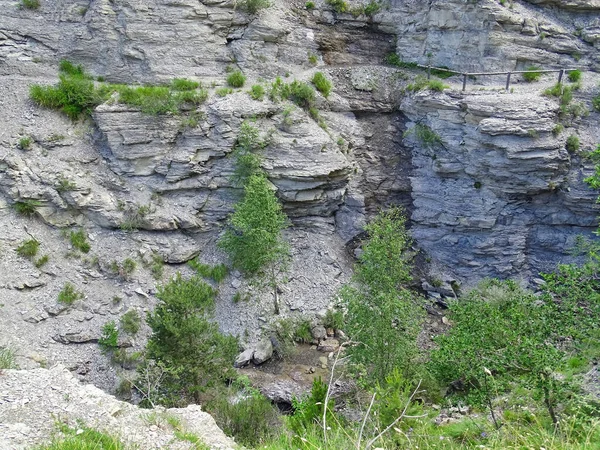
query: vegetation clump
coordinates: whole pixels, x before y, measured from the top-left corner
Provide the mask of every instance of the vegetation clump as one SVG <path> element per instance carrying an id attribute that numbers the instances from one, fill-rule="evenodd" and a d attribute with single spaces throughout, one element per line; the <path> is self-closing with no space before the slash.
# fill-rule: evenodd
<path id="1" fill-rule="evenodd" d="M 33 259 L 37 255 L 40 244 L 40 242 L 33 238 L 22 242 L 16 250 L 17 254 L 25 258 L 29 259 Z"/>
<path id="2" fill-rule="evenodd" d="M 20 215 L 29 217 L 33 216 L 36 212 L 38 207 L 39 207 L 43 204 L 39 200 L 29 199 L 25 199 L 20 201 L 17 201 L 12 205 L 15 211 Z"/>
<path id="3" fill-rule="evenodd" d="M 270 0 L 242 0 L 241 4 L 243 8 L 247 10 L 251 14 L 257 14 L 260 10 L 268 8 L 270 5 Z"/>
<path id="4" fill-rule="evenodd" d="M 566 148 L 569 153 L 575 153 L 579 150 L 580 146 L 580 142 L 578 136 L 574 135 L 570 135 L 567 139 L 566 144 Z"/>
<path id="5" fill-rule="evenodd" d="M 317 88 L 318 91 L 322 93 L 324 97 L 328 97 L 330 93 L 332 88 L 332 84 L 330 80 L 328 80 L 322 72 L 316 72 L 313 77 L 312 80 L 313 85 Z"/>
<path id="6" fill-rule="evenodd" d="M 58 298 L 58 302 L 69 306 L 79 299 L 83 298 L 83 293 L 77 291 L 74 285 L 70 282 L 66 282 L 63 288 L 59 293 Z"/>
<path id="7" fill-rule="evenodd" d="M 120 325 L 123 330 L 128 334 L 133 335 L 137 334 L 140 328 L 141 324 L 141 318 L 139 314 L 136 310 L 130 310 L 121 316 L 120 321 Z"/>
<path id="8" fill-rule="evenodd" d="M 252 99 L 259 101 L 263 101 L 265 94 L 265 90 L 263 86 L 258 84 L 254 85 L 253 85 L 249 93 Z"/>
<path id="9" fill-rule="evenodd" d="M 32 138 L 29 136 L 25 136 L 21 138 L 20 137 L 18 145 L 21 150 L 29 150 L 31 147 L 32 142 Z"/>
<path id="10" fill-rule="evenodd" d="M 343 13 L 348 11 L 348 5 L 345 0 L 326 0 L 326 3 L 332 7 L 335 11 L 339 13 Z"/>
<path id="11" fill-rule="evenodd" d="M 246 76 L 239 70 L 238 70 L 229 74 L 227 78 L 227 84 L 232 87 L 236 88 L 240 88 L 244 86 L 246 80 Z"/>
<path id="12" fill-rule="evenodd" d="M 59 425 L 60 434 L 52 439 L 50 443 L 35 447 L 34 450 L 127 450 L 127 447 L 117 438 L 103 432 L 86 427 L 76 427 L 72 428 L 63 424 Z"/>
<path id="13" fill-rule="evenodd" d="M 21 0 L 19 7 L 23 9 L 35 10 L 39 9 L 41 5 L 40 0 Z"/>
<path id="14" fill-rule="evenodd" d="M 82 229 L 75 231 L 71 231 L 69 234 L 69 238 L 72 246 L 77 249 L 84 253 L 89 253 L 91 247 L 87 239 L 86 233 Z"/>
<path id="15" fill-rule="evenodd" d="M 578 70 L 573 70 L 568 73 L 568 77 L 569 81 L 573 83 L 577 83 L 581 81 L 582 77 L 582 71 L 577 69 Z"/>
<path id="16" fill-rule="evenodd" d="M 229 272 L 229 270 L 226 265 L 220 264 L 213 266 L 200 262 L 199 257 L 188 262 L 188 265 L 192 268 L 201 276 L 205 278 L 211 279 L 216 282 L 219 283 L 225 279 Z"/>
<path id="17" fill-rule="evenodd" d="M 535 66 L 528 66 L 523 74 L 523 79 L 527 82 L 534 82 L 538 81 L 541 77 L 542 73 L 539 67 Z"/>
<path id="18" fill-rule="evenodd" d="M 413 134 L 421 144 L 428 147 L 432 147 L 438 145 L 442 145 L 443 143 L 442 139 L 436 132 L 426 125 L 418 123 L 412 128 L 405 131 L 404 135 L 405 137 Z"/>

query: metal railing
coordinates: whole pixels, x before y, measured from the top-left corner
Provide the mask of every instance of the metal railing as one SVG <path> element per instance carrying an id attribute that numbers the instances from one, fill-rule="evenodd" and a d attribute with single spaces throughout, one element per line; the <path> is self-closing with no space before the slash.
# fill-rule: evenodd
<path id="1" fill-rule="evenodd" d="M 427 70 L 427 78 L 430 79 L 432 70 L 446 72 L 458 75 L 462 75 L 463 78 L 462 91 L 466 91 L 467 81 L 470 76 L 485 76 L 506 75 L 506 90 L 510 89 L 511 76 L 514 74 L 533 73 L 537 73 L 541 74 L 546 73 L 558 73 L 558 83 L 561 84 L 566 73 L 578 70 L 585 70 L 581 68 L 567 68 L 559 69 L 541 70 L 534 69 L 517 71 L 495 72 L 460 72 L 445 68 L 442 68 L 429 65 L 428 66 L 417 64 L 416 67 Z"/>

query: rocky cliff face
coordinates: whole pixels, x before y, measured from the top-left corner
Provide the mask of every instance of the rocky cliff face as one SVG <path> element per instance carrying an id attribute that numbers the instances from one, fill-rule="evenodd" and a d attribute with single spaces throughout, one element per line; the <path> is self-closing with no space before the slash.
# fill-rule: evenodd
<path id="1" fill-rule="evenodd" d="M 399 69 L 382 63 L 392 51 L 404 60 L 446 66 L 459 71 L 518 70 L 533 64 L 551 68 L 580 66 L 587 71 L 576 100 L 586 103 L 597 90 L 599 7 L 596 1 L 516 1 L 501 5 L 495 1 L 431 1 L 395 0 L 372 17 L 338 14 L 320 0 L 315 10 L 307 11 L 303 2 L 278 0 L 257 16 L 248 15 L 234 0 L 110 0 L 42 2 L 41 10 L 18 9 L 12 1 L 0 0 L 0 116 L 4 125 L 0 135 L 0 222 L 4 228 L 1 285 L 4 301 L 0 330 L 23 329 L 20 335 L 1 334 L 0 344 L 10 342 L 19 350 L 23 366 L 61 362 L 104 387 L 114 379 L 114 370 L 91 362 L 104 360 L 95 346 L 102 324 L 132 308 L 142 313 L 153 306 L 155 283 L 146 267 L 155 255 L 170 264 L 166 275 L 185 268 L 178 265 L 199 254 L 206 263 L 225 261 L 214 244 L 240 192 L 231 184 L 231 151 L 243 120 L 252 120 L 271 141 L 265 152 L 264 167 L 294 225 L 287 235 L 294 249 L 290 280 L 281 293 L 287 314 L 314 314 L 326 307 L 349 276 L 352 262 L 349 252 L 369 217 L 382 207 L 399 203 L 406 207 L 417 246 L 425 252 L 434 280 L 445 282 L 439 290 L 450 294 L 449 283 L 470 284 L 486 276 L 530 278 L 567 257 L 577 234 L 589 234 L 597 227 L 595 196 L 581 181 L 592 169 L 591 161 L 565 150 L 566 136 L 578 133 L 585 151 L 600 142 L 597 111 L 572 121 L 570 129 L 558 135 L 552 133 L 558 120 L 558 102 L 540 93 L 555 83 L 555 75 L 545 75 L 539 83 L 527 84 L 515 75 L 512 91 L 503 92 L 504 77 L 476 77 L 463 93 L 461 79 L 447 79 L 450 88 L 441 93 L 404 91 L 419 71 Z M 182 76 L 200 81 L 211 90 L 206 104 L 181 116 L 147 116 L 133 108 L 109 102 L 95 109 L 89 122 L 73 124 L 58 113 L 34 107 L 27 98 L 31 83 L 54 84 L 60 58 L 73 60 L 110 82 L 158 84 Z M 332 80 L 335 88 L 327 99 L 319 95 L 316 102 L 326 130 L 303 109 L 288 102 L 253 101 L 243 89 L 221 98 L 214 91 L 225 84 L 228 66 L 241 68 L 249 78 L 246 84 L 309 79 L 320 70 Z M 221 287 L 216 316 L 225 331 L 257 337 L 270 314 L 271 299 L 250 289 L 236 272 Z M 32 233 L 52 255 L 50 265 L 39 271 L 12 250 Z M 58 228 L 83 226 L 92 237 L 92 256 L 74 260 Z M 87 295 L 72 308 L 57 308 L 55 297 L 68 279 Z M 110 262 L 135 258 L 140 266 L 129 280 L 110 274 Z M 10 204 L 27 199 L 39 200 L 38 218 L 24 219 L 11 211 Z M 414 134 L 416 124 L 432 129 L 442 141 L 432 146 L 423 144 Z M 237 290 L 252 292 L 253 302 L 233 304 L 231 299 Z M 17 149 L 17 140 L 26 134 L 34 138 L 30 151 Z M 134 221 L 138 232 L 124 233 L 118 229 Z M 72 190 L 57 189 L 64 178 L 74 184 Z M 138 349 L 143 343 L 143 337 L 126 343 Z M 193 114 L 197 125 L 183 120 Z"/>

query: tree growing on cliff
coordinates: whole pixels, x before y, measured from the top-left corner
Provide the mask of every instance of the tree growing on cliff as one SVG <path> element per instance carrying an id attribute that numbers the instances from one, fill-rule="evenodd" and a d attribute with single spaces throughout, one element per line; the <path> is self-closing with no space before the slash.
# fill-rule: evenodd
<path id="1" fill-rule="evenodd" d="M 393 208 L 379 214 L 366 228 L 368 239 L 365 244 L 351 284 L 342 289 L 341 298 L 347 309 L 346 330 L 352 340 L 360 344 L 349 349 L 352 361 L 362 369 L 367 380 L 385 383 L 386 378 L 394 369 L 398 369 L 407 377 L 412 377 L 418 351 L 416 339 L 420 329 L 422 310 L 419 305 L 419 297 L 405 286 L 411 281 L 409 248 L 411 240 L 405 228 L 405 219 L 400 208 Z"/>
<path id="2" fill-rule="evenodd" d="M 239 269 L 247 275 L 257 276 L 271 288 L 273 293 L 275 314 L 279 314 L 278 284 L 281 274 L 285 271 L 289 254 L 289 246 L 283 238 L 282 232 L 287 226 L 287 217 L 283 211 L 270 183 L 263 173 L 259 172 L 250 176 L 246 181 L 243 200 L 236 205 L 234 213 L 230 216 L 226 230 L 219 243 L 222 248 L 228 252 L 234 267 Z"/>

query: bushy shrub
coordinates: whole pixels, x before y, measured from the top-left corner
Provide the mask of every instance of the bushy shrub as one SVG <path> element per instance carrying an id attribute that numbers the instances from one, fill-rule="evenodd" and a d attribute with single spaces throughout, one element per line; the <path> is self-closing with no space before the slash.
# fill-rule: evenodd
<path id="1" fill-rule="evenodd" d="M 181 78 L 177 78 L 172 80 L 171 85 L 172 89 L 178 91 L 190 91 L 195 90 L 200 87 L 200 83 L 195 81 L 190 80 Z"/>
<path id="2" fill-rule="evenodd" d="M 87 242 L 87 237 L 83 229 L 76 231 L 71 231 L 69 235 L 70 241 L 72 246 L 77 249 L 84 253 L 88 253 L 90 251 L 91 247 L 88 241 Z"/>
<path id="3" fill-rule="evenodd" d="M 60 292 L 58 296 L 58 302 L 67 305 L 71 305 L 77 300 L 83 298 L 83 294 L 76 290 L 75 286 L 70 282 L 66 282 L 63 288 Z"/>
<path id="4" fill-rule="evenodd" d="M 21 0 L 21 2 L 19 6 L 24 9 L 36 10 L 40 8 L 41 4 L 40 5 L 40 0 Z"/>
<path id="5" fill-rule="evenodd" d="M 130 310 L 121 316 L 120 321 L 120 325 L 123 330 L 127 333 L 131 335 L 135 335 L 139 331 L 141 324 L 141 318 L 136 310 Z"/>
<path id="6" fill-rule="evenodd" d="M 152 115 L 156 115 L 176 112 L 176 105 L 174 99 L 168 87 L 160 86 L 140 86 L 136 87 L 122 86 L 118 86 L 117 90 L 119 94 L 119 102 L 134 106 L 139 107 L 142 112 Z"/>
<path id="7" fill-rule="evenodd" d="M 246 79 L 245 75 L 239 70 L 238 70 L 229 74 L 227 78 L 227 82 L 229 86 L 236 88 L 240 88 L 244 86 Z"/>
<path id="8" fill-rule="evenodd" d="M 14 369 L 18 368 L 15 362 L 15 353 L 12 349 L 4 347 L 0 347 L 0 372 L 3 370 Z"/>
<path id="9" fill-rule="evenodd" d="M 594 108 L 596 111 L 600 111 L 600 93 L 595 96 L 594 96 L 592 100 L 592 104 Z"/>
<path id="10" fill-rule="evenodd" d="M 422 124 L 416 124 L 413 128 L 406 130 L 404 134 L 405 137 L 413 134 L 421 144 L 428 147 L 431 147 L 444 144 L 441 138 L 436 132 L 426 125 Z"/>
<path id="11" fill-rule="evenodd" d="M 335 11 L 339 13 L 343 13 L 348 11 L 348 6 L 345 0 L 326 0 L 326 3 L 330 5 Z"/>
<path id="12" fill-rule="evenodd" d="M 261 10 L 270 7 L 270 0 L 242 0 L 242 7 L 252 14 L 256 14 Z"/>
<path id="13" fill-rule="evenodd" d="M 568 73 L 568 78 L 570 82 L 575 83 L 581 81 L 582 75 L 582 74 L 581 70 L 573 70 Z"/>
<path id="14" fill-rule="evenodd" d="M 223 264 L 219 264 L 214 266 L 207 264 L 201 263 L 199 259 L 197 258 L 188 262 L 188 265 L 194 269 L 200 276 L 211 279 L 216 282 L 219 283 L 225 279 L 229 272 L 229 270 L 227 266 Z"/>
<path id="15" fill-rule="evenodd" d="M 37 254 L 40 244 L 40 242 L 33 238 L 28 240 L 24 241 L 17 247 L 16 252 L 21 256 L 25 258 L 30 259 L 34 258 Z"/>
<path id="16" fill-rule="evenodd" d="M 438 92 L 442 92 L 446 89 L 450 87 L 449 86 L 444 84 L 441 80 L 433 79 L 428 82 L 427 87 L 432 91 Z"/>
<path id="17" fill-rule="evenodd" d="M 104 352 L 109 352 L 114 350 L 118 348 L 118 330 L 116 325 L 114 321 L 109 321 L 102 327 L 102 331 L 101 336 L 98 340 L 98 343 Z"/>
<path id="18" fill-rule="evenodd" d="M 530 66 L 526 68 L 526 72 L 523 73 L 523 79 L 527 82 L 534 82 L 539 80 L 542 74 L 539 67 L 535 66 Z"/>
<path id="19" fill-rule="evenodd" d="M 580 142 L 578 136 L 574 135 L 570 135 L 567 139 L 566 144 L 566 148 L 569 153 L 575 153 L 579 150 L 580 146 Z"/>
<path id="20" fill-rule="evenodd" d="M 315 8 L 315 3 L 313 1 L 309 1 L 305 3 L 305 7 L 307 10 L 311 10 Z"/>
<path id="21" fill-rule="evenodd" d="M 12 205 L 14 209 L 18 214 L 29 217 L 35 214 L 37 208 L 41 206 L 42 204 L 40 201 L 32 199 L 23 199 L 25 200 L 17 201 Z"/>
<path id="22" fill-rule="evenodd" d="M 32 142 L 32 138 L 28 136 L 25 136 L 21 138 L 20 137 L 18 145 L 21 150 L 29 150 L 31 146 Z"/>
<path id="23" fill-rule="evenodd" d="M 264 87 L 261 85 L 255 84 L 257 85 L 253 85 L 249 93 L 250 93 L 251 98 L 258 101 L 262 101 L 264 99 L 265 91 Z"/>
<path id="24" fill-rule="evenodd" d="M 312 82 L 314 84 L 318 91 L 322 93 L 324 97 L 328 97 L 331 91 L 332 87 L 332 83 L 326 78 L 322 72 L 318 72 L 313 75 Z"/>

